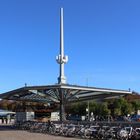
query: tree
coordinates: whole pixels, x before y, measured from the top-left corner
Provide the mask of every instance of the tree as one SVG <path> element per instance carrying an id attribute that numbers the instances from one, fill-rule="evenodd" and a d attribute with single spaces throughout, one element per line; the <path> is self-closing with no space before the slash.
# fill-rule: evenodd
<path id="1" fill-rule="evenodd" d="M 137 113 L 138 110 L 140 110 L 140 102 L 138 101 L 133 101 L 132 103 L 132 107 L 135 113 Z"/>
<path id="2" fill-rule="evenodd" d="M 94 101 L 90 101 L 89 104 L 90 110 L 90 114 L 92 111 L 95 116 L 97 115 L 100 116 L 104 116 L 109 115 L 111 111 L 108 109 L 108 103 L 106 102 L 102 103 L 98 103 Z"/>
<path id="3" fill-rule="evenodd" d="M 132 111 L 132 107 L 131 103 L 128 103 L 127 100 L 126 100 L 123 98 L 118 98 L 120 99 L 116 99 L 113 104 L 114 108 L 114 115 L 126 115 L 131 113 Z"/>
<path id="4" fill-rule="evenodd" d="M 66 105 L 66 113 L 75 115 L 79 114 L 77 115 L 85 115 L 86 113 L 86 109 L 87 105 L 86 102 L 77 102 L 79 103 L 74 103 Z"/>
<path id="5" fill-rule="evenodd" d="M 108 108 L 108 104 L 105 102 L 103 103 L 98 104 L 97 109 L 98 115 L 103 116 L 110 115 L 110 110 Z"/>
<path id="6" fill-rule="evenodd" d="M 94 101 L 90 101 L 89 103 L 89 107 L 90 115 L 92 111 L 94 115 L 97 115 L 98 113 L 97 106 L 99 105 Z"/>

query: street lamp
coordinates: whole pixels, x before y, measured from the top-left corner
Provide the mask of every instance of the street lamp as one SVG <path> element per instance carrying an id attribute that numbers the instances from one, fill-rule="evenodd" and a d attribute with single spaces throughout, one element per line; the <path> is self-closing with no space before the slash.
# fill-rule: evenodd
<path id="1" fill-rule="evenodd" d="M 90 114 L 89 103 L 89 99 L 87 102 L 88 104 L 86 110 L 88 117 L 88 122 L 90 119 Z M 88 88 L 89 79 L 88 76 L 86 79 L 86 84 Z"/>
<path id="2" fill-rule="evenodd" d="M 89 106 L 89 102 L 88 100 L 88 105 L 86 109 L 87 114 L 88 118 L 88 122 L 90 119 L 90 113 Z"/>

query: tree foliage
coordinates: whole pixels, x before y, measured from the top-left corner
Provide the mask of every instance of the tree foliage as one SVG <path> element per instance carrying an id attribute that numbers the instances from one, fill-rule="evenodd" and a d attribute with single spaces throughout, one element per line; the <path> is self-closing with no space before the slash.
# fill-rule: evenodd
<path id="1" fill-rule="evenodd" d="M 139 108 L 140 110 L 140 102 L 137 101 L 129 102 L 124 98 L 118 98 L 120 99 L 116 99 L 106 102 L 98 103 L 94 101 L 89 101 L 89 107 L 90 115 L 92 111 L 95 116 L 103 116 L 110 115 L 117 116 L 122 115 L 122 116 L 130 114 L 135 111 L 136 112 Z M 86 113 L 86 109 L 88 106 L 88 102 L 81 102 L 79 103 L 75 103 L 71 105 L 70 104 L 68 108 L 67 109 L 68 113 L 73 114 L 86 115 L 87 111 Z"/>
<path id="2" fill-rule="evenodd" d="M 132 103 L 132 107 L 135 113 L 137 113 L 138 110 L 140 110 L 140 102 L 138 101 L 133 101 Z"/>
<path id="3" fill-rule="evenodd" d="M 126 100 L 123 98 L 118 98 L 120 99 L 116 99 L 113 104 L 114 108 L 114 115 L 126 115 L 131 113 L 132 111 L 132 107 L 131 103 L 128 103 L 127 100 Z"/>
<path id="4" fill-rule="evenodd" d="M 66 107 L 66 113 L 71 114 L 78 115 L 76 114 L 81 115 L 85 115 L 86 113 L 86 102 L 78 102 L 76 103 L 68 104 Z"/>
<path id="5" fill-rule="evenodd" d="M 97 103 L 94 101 L 90 101 L 89 104 L 89 109 L 90 115 L 92 111 L 94 115 L 100 115 L 105 116 L 110 114 L 110 110 L 108 108 L 108 104 L 106 103 Z M 86 115 L 87 111 L 86 113 L 86 108 L 88 108 L 88 102 L 81 102 L 79 103 L 75 103 L 70 105 L 70 104 L 66 107 L 66 111 L 68 114 L 72 114 L 77 115 L 75 114 L 82 115 Z"/>

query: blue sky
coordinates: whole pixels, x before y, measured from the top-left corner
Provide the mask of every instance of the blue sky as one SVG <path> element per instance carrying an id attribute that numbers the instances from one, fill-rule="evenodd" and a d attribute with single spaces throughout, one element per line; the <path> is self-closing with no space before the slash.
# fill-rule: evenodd
<path id="1" fill-rule="evenodd" d="M 37 85 L 48 85 L 57 83 L 57 79 L 59 72 L 59 67 L 55 60 L 55 56 L 59 54 L 59 23 L 60 7 L 64 7 L 64 24 L 65 52 L 69 57 L 69 61 L 65 66 L 65 74 L 69 84 L 84 85 L 107 88 L 124 89 L 128 90 L 129 89 L 140 92 L 140 35 L 140 0 L 0 0 L 0 78 L 0 93 L 15 89 L 24 86 L 25 83 L 30 86 Z"/>

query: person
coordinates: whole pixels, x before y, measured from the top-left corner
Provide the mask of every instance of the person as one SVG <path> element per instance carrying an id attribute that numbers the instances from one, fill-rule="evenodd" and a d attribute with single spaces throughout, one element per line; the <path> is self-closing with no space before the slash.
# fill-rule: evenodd
<path id="1" fill-rule="evenodd" d="M 51 122 L 52 121 L 48 120 L 48 126 L 47 130 L 50 131 L 51 126 Z"/>
<path id="2" fill-rule="evenodd" d="M 7 116 L 7 123 L 10 123 L 11 121 L 11 117 L 9 113 Z"/>
<path id="3" fill-rule="evenodd" d="M 6 124 L 8 124 L 8 120 L 6 115 L 5 120 Z"/>
<path id="4" fill-rule="evenodd" d="M 2 125 L 4 122 L 4 117 L 2 117 Z"/>
<path id="5" fill-rule="evenodd" d="M 48 126 L 52 125 L 51 124 L 51 121 L 49 119 L 48 121 Z"/>

